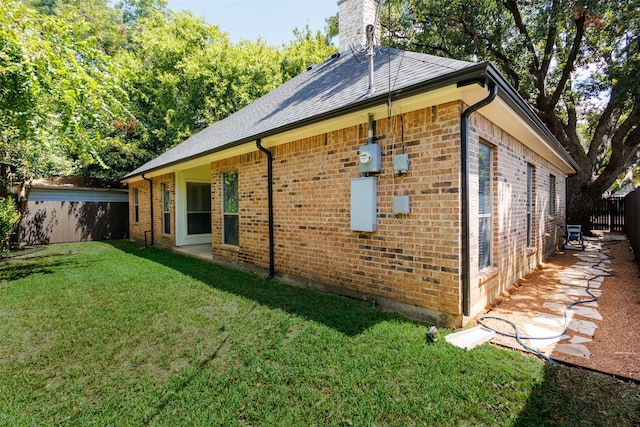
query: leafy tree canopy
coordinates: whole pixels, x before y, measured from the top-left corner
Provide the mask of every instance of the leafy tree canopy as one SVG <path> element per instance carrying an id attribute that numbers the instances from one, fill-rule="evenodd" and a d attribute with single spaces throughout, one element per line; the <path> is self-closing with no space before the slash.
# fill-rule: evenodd
<path id="1" fill-rule="evenodd" d="M 76 1 L 72 0 L 7 0 L 0 3 L 0 124 L 3 130 L 0 140 L 0 175 L 4 195 L 12 183 L 63 173 L 83 173 L 87 180 L 112 181 L 115 185 L 124 174 L 214 122 L 231 114 L 305 69 L 307 65 L 326 59 L 335 50 L 320 33 L 312 34 L 310 30 L 294 30 L 292 42 L 279 47 L 269 46 L 262 40 L 231 43 L 226 33 L 187 12 L 175 13 L 166 8 L 166 0 L 124 0 L 117 3 L 101 0 Z"/>
<path id="2" fill-rule="evenodd" d="M 504 73 L 523 97 L 528 100 L 542 119 L 580 166 L 579 174 L 569 179 L 568 220 L 587 225 L 590 207 L 620 176 L 637 169 L 640 144 L 640 81 L 637 77 L 640 70 L 640 0 L 533 0 L 529 1 L 503 0 L 435 0 L 426 2 L 415 0 L 390 0 L 382 9 L 387 15 L 381 21 L 386 24 L 388 42 L 399 47 L 466 60 L 490 60 Z"/>

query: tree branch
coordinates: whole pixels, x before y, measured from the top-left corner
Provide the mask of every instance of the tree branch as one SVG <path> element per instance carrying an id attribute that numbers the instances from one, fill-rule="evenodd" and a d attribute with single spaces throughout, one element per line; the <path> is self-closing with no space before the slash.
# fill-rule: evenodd
<path id="1" fill-rule="evenodd" d="M 536 73 L 540 69 L 539 62 L 532 40 L 522 18 L 521 14 L 516 1 L 514 0 L 507 0 L 502 3 L 509 12 L 510 12 L 514 19 L 514 21 L 521 35 L 525 38 L 527 51 L 532 55 L 532 59 L 533 61 L 531 65 L 532 71 L 535 69 Z"/>
<path id="2" fill-rule="evenodd" d="M 557 18 L 558 4 L 557 0 L 553 0 L 551 7 L 551 12 L 548 26 L 549 30 L 547 34 L 541 67 L 539 71 L 540 72 L 539 79 L 544 80 L 548 73 L 552 58 L 553 49 L 555 44 L 555 39 L 557 35 Z"/>
<path id="3" fill-rule="evenodd" d="M 615 180 L 630 164 L 633 157 L 637 155 L 640 144 L 640 102 L 636 102 L 633 109 L 629 115 L 615 132 L 611 138 L 611 155 L 608 162 L 595 181 L 598 190 L 606 191 Z M 594 175 L 598 172 L 594 170 Z"/>
<path id="4" fill-rule="evenodd" d="M 570 52 L 566 62 L 563 68 L 561 77 L 551 98 L 551 106 L 555 108 L 563 92 L 574 67 L 575 61 L 579 52 L 585 30 L 586 15 L 588 11 L 584 10 L 583 11 L 578 18 L 573 18 L 576 26 L 576 34 L 575 34 Z"/>

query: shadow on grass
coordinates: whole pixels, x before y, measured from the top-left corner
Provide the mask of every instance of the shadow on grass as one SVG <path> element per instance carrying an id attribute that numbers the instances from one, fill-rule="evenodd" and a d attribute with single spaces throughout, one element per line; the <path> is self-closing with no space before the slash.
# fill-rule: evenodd
<path id="1" fill-rule="evenodd" d="M 0 262 L 0 280 L 13 281 L 23 279 L 36 274 L 50 274 L 55 273 L 60 270 L 75 265 L 75 262 L 57 259 L 54 259 L 52 255 L 31 256 L 23 259 L 15 259 L 18 255 L 12 258 L 6 258 L 12 262 Z M 56 258 L 62 254 L 55 254 Z"/>
<path id="2" fill-rule="evenodd" d="M 629 383 L 601 374 L 585 370 L 559 365 L 546 365 L 543 381 L 534 388 L 523 411 L 514 425 L 518 427 L 541 426 L 640 426 L 640 388 L 638 384 Z"/>
<path id="3" fill-rule="evenodd" d="M 116 248 L 132 255 L 158 263 L 198 280 L 214 288 L 246 298 L 268 307 L 285 311 L 323 324 L 349 336 L 357 335 L 380 322 L 399 319 L 407 320 L 398 315 L 374 309 L 367 303 L 333 295 L 324 294 L 307 289 L 295 287 L 272 280 L 268 281 L 256 275 L 242 271 L 230 269 L 213 263 L 189 257 L 176 253 L 154 248 L 143 248 L 137 243 L 118 240 L 106 242 Z"/>

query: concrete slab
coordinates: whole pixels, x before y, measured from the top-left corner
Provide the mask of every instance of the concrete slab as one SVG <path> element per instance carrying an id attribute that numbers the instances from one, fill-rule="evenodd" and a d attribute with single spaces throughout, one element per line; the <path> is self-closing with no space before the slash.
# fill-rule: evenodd
<path id="1" fill-rule="evenodd" d="M 495 336 L 495 332 L 487 329 L 481 326 L 478 326 L 450 334 L 445 337 L 446 341 L 460 348 L 467 349 L 471 349 L 488 341 Z"/>

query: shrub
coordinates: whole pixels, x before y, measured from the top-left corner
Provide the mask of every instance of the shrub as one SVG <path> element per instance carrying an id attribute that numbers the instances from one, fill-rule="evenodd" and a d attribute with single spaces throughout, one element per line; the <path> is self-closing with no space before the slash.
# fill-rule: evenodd
<path id="1" fill-rule="evenodd" d="M 0 198 L 0 254 L 9 249 L 9 239 L 17 224 L 20 218 L 20 215 L 11 196 L 6 198 Z"/>

